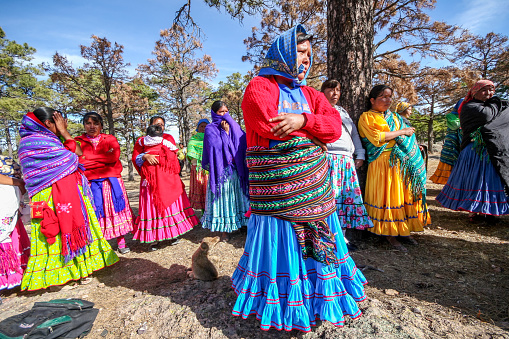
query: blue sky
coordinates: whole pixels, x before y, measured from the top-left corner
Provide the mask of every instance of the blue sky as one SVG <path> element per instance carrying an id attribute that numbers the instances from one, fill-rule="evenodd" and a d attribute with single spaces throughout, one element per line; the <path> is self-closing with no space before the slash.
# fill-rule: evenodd
<path id="1" fill-rule="evenodd" d="M 48 1 L 32 0 L 0 0 L 0 25 L 6 33 L 8 39 L 21 43 L 25 42 L 37 49 L 33 63 L 50 62 L 55 52 L 65 55 L 78 67 L 83 61 L 80 55 L 79 45 L 89 45 L 93 34 L 124 45 L 124 60 L 132 64 L 129 69 L 134 75 L 134 69 L 149 58 L 161 30 L 170 27 L 175 13 L 185 0 L 146 0 L 142 1 L 126 0 L 102 0 L 75 1 L 52 0 Z M 207 6 L 200 0 L 192 0 L 192 14 L 196 22 L 201 28 L 206 38 L 203 44 L 203 53 L 211 55 L 219 71 L 218 76 L 211 82 L 215 85 L 234 72 L 239 72 L 243 74 L 252 69 L 252 64 L 240 61 L 246 50 L 242 40 L 251 35 L 252 26 L 259 26 L 260 17 L 246 17 L 242 24 L 227 15 Z M 472 33 L 483 35 L 491 31 L 509 36 L 509 0 L 437 0 L 436 9 L 428 13 L 433 20 L 438 20 L 468 28 Z M 445 65 L 441 61 L 431 60 L 421 60 L 416 57 L 425 66 L 437 67 Z M 170 132 L 178 140 L 177 128 L 171 128 Z M 412 61 L 410 56 L 403 54 L 407 61 Z"/>
<path id="2" fill-rule="evenodd" d="M 0 0 L 0 25 L 6 33 L 8 39 L 15 40 L 19 43 L 26 42 L 37 50 L 33 63 L 49 62 L 56 51 L 67 56 L 76 65 L 81 65 L 79 45 L 89 45 L 93 34 L 124 45 L 124 61 L 131 63 L 130 70 L 134 72 L 135 67 L 149 59 L 159 34 L 160 30 L 170 27 L 176 11 L 184 1 L 176 0 L 148 0 L 142 1 L 120 0 L 99 1 L 95 0 L 83 1 L 64 1 L 60 0 L 44 1 L 24 0 L 20 1 Z M 250 64 L 242 62 L 241 58 L 245 50 L 243 39 L 249 35 L 251 28 L 260 21 L 255 18 L 248 18 L 241 24 L 227 15 L 205 5 L 199 0 L 193 0 L 192 14 L 205 36 L 203 52 L 210 55 L 220 72 L 214 83 L 224 79 L 228 75 L 237 72 L 245 73 L 252 68 Z"/>
<path id="3" fill-rule="evenodd" d="M 100 1 L 96 0 L 80 1 L 0 0 L 0 25 L 7 34 L 7 38 L 21 43 L 25 42 L 37 49 L 34 62 L 50 62 L 52 56 L 56 51 L 67 56 L 76 65 L 80 65 L 82 61 L 79 52 L 79 44 L 89 45 L 91 41 L 90 36 L 94 34 L 122 44 L 125 49 L 124 60 L 131 63 L 130 70 L 134 71 L 138 64 L 144 63 L 149 59 L 160 30 L 170 26 L 176 11 L 185 0 L 147 0 L 143 1 L 123 0 Z M 258 25 L 259 18 L 247 16 L 242 24 L 227 15 L 207 6 L 200 0 L 193 0 L 192 15 L 206 36 L 203 52 L 210 55 L 219 70 L 218 77 L 212 82 L 217 83 L 233 72 L 245 73 L 253 66 L 240 60 L 245 52 L 243 40 L 251 34 L 251 28 Z M 485 34 L 491 31 L 509 35 L 509 0 L 437 0 L 436 9 L 430 12 L 432 20 L 441 20 L 467 28 L 476 34 Z M 435 66 L 437 61 L 424 61 Z"/>

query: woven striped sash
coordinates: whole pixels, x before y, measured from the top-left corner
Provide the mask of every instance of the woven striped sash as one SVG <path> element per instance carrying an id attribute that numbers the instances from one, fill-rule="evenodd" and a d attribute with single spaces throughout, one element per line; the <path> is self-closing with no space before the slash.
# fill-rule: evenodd
<path id="1" fill-rule="evenodd" d="M 334 236 L 331 232 L 325 219 L 336 211 L 333 192 L 330 181 L 328 164 L 325 153 L 307 138 L 296 137 L 288 141 L 281 143 L 270 149 L 256 146 L 247 149 L 246 159 L 249 170 L 249 189 L 251 209 L 252 213 L 272 216 L 283 220 L 290 221 L 293 227 L 304 258 L 310 257 L 321 263 L 338 265 Z"/>
<path id="2" fill-rule="evenodd" d="M 460 152 L 460 147 L 462 139 L 461 129 L 453 130 L 448 128 L 447 133 L 444 139 L 444 144 L 441 152 L 440 159 L 441 162 L 449 165 L 454 166 L 456 162 Z"/>

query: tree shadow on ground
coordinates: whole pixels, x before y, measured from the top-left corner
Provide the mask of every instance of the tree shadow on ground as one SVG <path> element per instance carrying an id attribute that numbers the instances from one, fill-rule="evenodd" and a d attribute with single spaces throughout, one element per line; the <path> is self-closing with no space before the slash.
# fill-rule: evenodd
<path id="1" fill-rule="evenodd" d="M 370 286 L 382 290 L 393 289 L 404 295 L 408 295 L 427 302 L 440 304 L 486 321 L 504 322 L 509 319 L 508 309 L 509 303 L 507 282 L 509 278 L 509 242 L 503 241 L 485 242 L 475 234 L 467 240 L 461 239 L 458 232 L 436 230 L 431 234 L 413 235 L 420 245 L 416 246 L 407 245 L 408 253 L 395 252 L 389 244 L 380 237 L 366 237 L 359 250 L 351 254 L 357 265 L 361 266 Z"/>
<path id="2" fill-rule="evenodd" d="M 176 238 L 186 240 L 198 245 L 200 244 L 205 237 L 210 237 L 221 236 L 221 232 L 211 232 L 210 230 L 202 228 L 199 224 L 193 228 L 194 229 Z M 150 243 L 142 243 L 133 239 L 132 233 L 130 233 L 125 235 L 127 245 L 134 253 L 141 253 L 150 252 Z M 227 243 L 230 244 L 236 248 L 244 248 L 247 232 L 247 227 L 242 227 L 241 229 L 230 234 L 230 238 Z M 158 242 L 157 250 L 162 250 L 168 247 L 178 249 L 178 245 L 173 246 L 172 244 L 173 240 L 166 240 Z M 109 241 L 112 248 L 116 249 L 117 247 L 115 238 Z"/>
<path id="3" fill-rule="evenodd" d="M 492 219 L 488 218 L 479 220 L 474 223 L 469 220 L 469 213 L 466 211 L 455 211 L 444 208 L 435 200 L 436 196 L 441 191 L 438 189 L 428 189 L 427 194 L 427 201 L 431 217 L 431 224 L 427 227 L 434 230 L 439 229 L 445 229 L 451 231 L 462 231 L 473 232 L 481 236 L 496 237 L 500 239 L 509 241 L 509 215 L 499 216 Z"/>
<path id="4" fill-rule="evenodd" d="M 283 332 L 273 330 L 266 332 L 260 330 L 259 323 L 253 315 L 244 320 L 231 314 L 236 297 L 231 285 L 230 276 L 221 276 L 217 280 L 208 282 L 190 279 L 187 275 L 187 267 L 179 264 L 173 264 L 168 268 L 162 266 L 149 260 L 140 258 L 121 258 L 123 259 L 108 272 L 98 272 L 94 275 L 99 281 L 110 287 L 115 288 L 120 286 L 140 292 L 145 296 L 151 295 L 169 298 L 168 303 L 174 303 L 188 307 L 195 314 L 196 318 L 204 328 L 209 330 L 213 328 L 219 329 L 228 338 L 246 337 L 251 338 L 290 338 L 301 337 L 302 333 L 297 331 Z M 173 332 L 171 336 L 179 336 Z M 164 338 L 164 333 L 159 334 Z"/>

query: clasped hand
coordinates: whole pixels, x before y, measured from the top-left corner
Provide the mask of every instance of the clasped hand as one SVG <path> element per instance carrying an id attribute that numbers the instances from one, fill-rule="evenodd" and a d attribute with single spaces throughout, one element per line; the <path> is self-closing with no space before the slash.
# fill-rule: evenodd
<path id="1" fill-rule="evenodd" d="M 285 113 L 281 113 L 276 117 L 269 119 L 269 122 L 280 122 L 270 130 L 276 136 L 282 138 L 286 137 L 291 134 L 291 133 L 300 129 L 304 126 L 305 122 L 305 117 L 301 114 Z"/>
<path id="2" fill-rule="evenodd" d="M 401 130 L 402 134 L 402 135 L 411 136 L 415 133 L 415 128 L 413 127 L 408 127 L 406 128 L 405 128 Z"/>
<path id="3" fill-rule="evenodd" d="M 158 159 L 159 155 L 157 155 L 149 154 L 148 152 L 144 155 L 143 155 L 142 159 L 146 161 L 151 165 L 157 165 L 159 164 L 159 160 Z"/>

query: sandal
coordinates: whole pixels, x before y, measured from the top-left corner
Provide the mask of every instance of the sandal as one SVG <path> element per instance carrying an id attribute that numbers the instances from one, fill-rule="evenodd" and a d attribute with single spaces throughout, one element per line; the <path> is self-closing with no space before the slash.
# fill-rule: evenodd
<path id="1" fill-rule="evenodd" d="M 408 251 L 408 249 L 401 244 L 397 245 L 392 245 L 394 249 L 398 251 L 403 253 L 407 253 Z"/>
<path id="2" fill-rule="evenodd" d="M 153 252 L 153 251 L 157 251 L 159 249 L 158 246 L 159 242 L 157 240 L 156 242 L 150 243 L 148 247 L 148 251 Z"/>
<path id="3" fill-rule="evenodd" d="M 393 236 L 388 236 L 390 237 L 387 237 L 388 242 L 392 245 L 393 249 L 405 253 L 409 251 Z"/>
<path id="4" fill-rule="evenodd" d="M 125 248 L 119 248 L 118 251 L 120 254 L 125 254 L 130 252 L 130 249 L 127 247 L 123 247 Z"/>
<path id="5" fill-rule="evenodd" d="M 85 277 L 87 278 L 83 278 L 80 280 L 80 284 L 82 285 L 86 285 L 91 283 L 93 279 L 92 277 Z"/>
<path id="6" fill-rule="evenodd" d="M 231 239 L 231 235 L 229 233 L 223 232 L 221 236 L 221 237 L 220 241 L 223 242 L 229 242 Z"/>
<path id="7" fill-rule="evenodd" d="M 409 236 L 405 237 L 403 237 L 404 241 L 408 243 L 409 244 L 413 245 L 417 245 L 419 244 L 413 237 Z"/>
<path id="8" fill-rule="evenodd" d="M 182 239 L 178 238 L 176 239 L 170 243 L 170 246 L 173 246 L 178 244 L 182 241 L 180 240 Z"/>
<path id="9" fill-rule="evenodd" d="M 473 224 L 478 224 L 483 222 L 485 218 L 480 214 L 476 213 L 470 213 L 469 216 L 469 222 Z"/>

